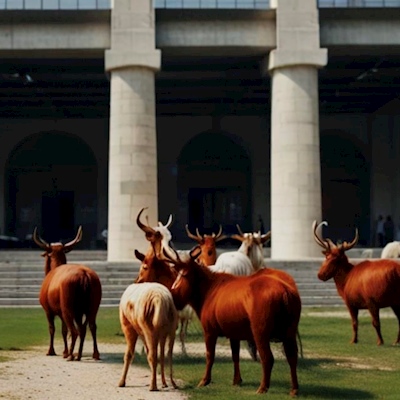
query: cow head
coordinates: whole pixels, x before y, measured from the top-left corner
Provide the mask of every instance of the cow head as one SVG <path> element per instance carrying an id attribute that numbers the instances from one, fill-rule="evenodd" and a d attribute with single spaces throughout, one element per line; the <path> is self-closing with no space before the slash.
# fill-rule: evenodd
<path id="1" fill-rule="evenodd" d="M 271 239 L 271 233 L 270 231 L 265 234 L 261 234 L 261 232 L 247 233 L 243 233 L 239 225 L 237 227 L 239 234 L 232 235 L 231 237 L 242 242 L 238 250 L 242 252 L 247 255 L 250 259 L 252 263 L 254 269 L 257 270 L 263 265 L 264 261 L 264 254 L 263 247 L 266 242 Z"/>
<path id="2" fill-rule="evenodd" d="M 164 248 L 171 254 L 173 254 L 170 244 L 172 237 L 171 233 L 168 229 L 172 223 L 172 215 L 170 215 L 168 221 L 164 226 L 159 220 L 157 227 L 151 227 L 148 222 L 148 218 L 146 218 L 147 225 L 140 221 L 140 218 L 142 213 L 147 207 L 141 209 L 137 216 L 136 222 L 138 226 L 145 234 L 146 239 L 152 244 L 150 250 L 154 250 L 155 254 L 160 257 Z"/>
<path id="3" fill-rule="evenodd" d="M 318 278 L 323 281 L 326 281 L 336 275 L 340 268 L 348 264 L 348 259 L 345 253 L 348 250 L 354 247 L 358 241 L 359 236 L 357 227 L 356 230 L 354 239 L 350 242 L 345 242 L 334 244 L 330 238 L 324 239 L 317 233 L 323 225 L 328 225 L 326 220 L 317 225 L 317 221 L 314 221 L 312 227 L 314 238 L 317 244 L 323 248 L 322 254 L 325 254 L 325 259 L 320 268 L 318 274 Z"/>
<path id="4" fill-rule="evenodd" d="M 214 233 L 214 231 L 211 235 L 205 234 L 201 236 L 197 227 L 196 230 L 196 235 L 192 234 L 189 229 L 186 223 L 186 230 L 188 237 L 196 241 L 199 245 L 201 249 L 201 253 L 197 260 L 201 265 L 207 266 L 214 265 L 216 261 L 217 257 L 216 247 L 216 243 L 226 238 L 227 236 L 222 234 L 222 227 L 220 224 L 218 233 Z"/>
<path id="5" fill-rule="evenodd" d="M 53 269 L 60 265 L 68 263 L 67 262 L 65 254 L 72 250 L 77 243 L 81 241 L 82 237 L 82 226 L 79 226 L 77 233 L 74 239 L 66 244 L 62 244 L 61 242 L 52 243 L 48 243 L 38 235 L 37 231 L 37 227 L 34 228 L 32 239 L 38 246 L 44 250 L 43 257 L 45 257 L 45 274 L 49 273 Z"/>

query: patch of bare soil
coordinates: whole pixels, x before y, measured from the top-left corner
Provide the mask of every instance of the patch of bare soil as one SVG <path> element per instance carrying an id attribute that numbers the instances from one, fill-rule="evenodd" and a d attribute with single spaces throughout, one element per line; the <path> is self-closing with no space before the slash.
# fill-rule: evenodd
<path id="1" fill-rule="evenodd" d="M 90 353 L 84 351 L 91 348 L 92 344 L 88 340 L 85 344 L 83 357 L 80 362 L 75 361 L 69 362 L 62 358 L 61 352 L 56 356 L 46 356 L 47 347 L 42 347 L 27 351 L 18 351 L 2 352 L 2 355 L 7 357 L 11 360 L 0 363 L 0 399 L 15 400 L 74 400 L 78 399 L 93 400 L 133 399 L 138 400 L 184 400 L 188 397 L 181 391 L 170 386 L 166 388 L 161 388 L 161 380 L 158 375 L 158 392 L 149 392 L 150 376 L 150 369 L 132 364 L 128 372 L 126 387 L 120 389 L 118 385 L 122 372 L 125 344 L 101 344 L 99 348 L 102 360 L 97 361 L 93 360 Z M 166 371 L 167 382 L 169 385 L 169 367 Z M 183 383 L 175 379 L 179 387 Z M 58 346 L 56 350 L 62 348 Z"/>
<path id="2" fill-rule="evenodd" d="M 303 315 L 311 316 L 316 317 L 328 317 L 326 318 L 334 317 L 350 319 L 350 315 L 348 311 L 344 309 L 336 311 L 310 311 L 306 309 L 303 311 Z M 389 309 L 380 309 L 380 318 L 395 318 L 393 311 Z M 359 318 L 364 317 L 370 317 L 368 310 L 359 310 Z"/>
<path id="3" fill-rule="evenodd" d="M 83 355 L 81 361 L 66 361 L 61 354 L 62 345 L 60 340 L 55 342 L 55 348 L 59 355 L 52 357 L 46 355 L 47 347 L 40 347 L 27 351 L 2 351 L 0 355 L 9 358 L 9 361 L 0 363 L 0 399 L 15 400 L 75 400 L 79 399 L 88 400 L 119 400 L 124 399 L 147 400 L 187 400 L 187 395 L 182 391 L 171 387 L 162 388 L 160 375 L 158 374 L 158 392 L 149 392 L 150 376 L 150 367 L 135 364 L 135 359 L 129 368 L 125 388 L 118 387 L 123 367 L 123 356 L 126 348 L 125 344 L 111 344 L 103 343 L 99 344 L 101 360 L 96 361 L 91 358 L 92 341 L 86 338 Z M 186 342 L 188 356 L 204 356 L 204 367 L 199 369 L 198 379 L 200 380 L 205 368 L 205 342 Z M 231 359 L 230 347 L 224 344 L 217 344 L 216 351 L 216 356 Z M 272 348 L 275 358 L 284 358 L 280 344 L 273 343 Z M 180 341 L 176 340 L 174 348 L 174 355 L 182 355 Z M 240 353 L 241 359 L 251 359 L 248 350 L 244 347 Z M 142 344 L 138 342 L 135 352 L 142 353 Z M 166 379 L 169 386 L 169 369 L 166 365 Z M 184 383 L 175 378 L 178 387 L 182 387 Z"/>

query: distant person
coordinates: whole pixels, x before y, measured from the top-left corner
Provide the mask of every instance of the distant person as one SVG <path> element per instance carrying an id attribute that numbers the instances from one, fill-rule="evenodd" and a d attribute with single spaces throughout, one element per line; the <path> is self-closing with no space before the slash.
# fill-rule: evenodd
<path id="1" fill-rule="evenodd" d="M 390 215 L 388 215 L 385 222 L 384 223 L 385 244 L 394 241 L 394 224 L 392 219 Z"/>
<path id="2" fill-rule="evenodd" d="M 384 247 L 385 243 L 385 237 L 384 224 L 384 220 L 382 215 L 379 215 L 376 226 L 376 232 L 377 246 L 380 247 Z"/>
<path id="3" fill-rule="evenodd" d="M 106 227 L 101 233 L 101 235 L 105 243 L 107 244 L 108 234 L 108 230 Z"/>
<path id="4" fill-rule="evenodd" d="M 400 222 L 399 222 L 396 229 L 395 235 L 395 239 L 396 241 L 400 241 Z"/>

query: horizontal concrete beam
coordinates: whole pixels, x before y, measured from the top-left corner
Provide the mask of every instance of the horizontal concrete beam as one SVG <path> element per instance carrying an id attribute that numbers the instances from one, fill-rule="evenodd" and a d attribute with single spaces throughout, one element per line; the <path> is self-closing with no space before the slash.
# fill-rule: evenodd
<path id="1" fill-rule="evenodd" d="M 267 53 L 276 46 L 275 10 L 156 10 L 156 47 L 166 55 L 191 55 L 226 56 L 239 54 L 246 55 Z M 0 12 L 0 57 L 63 57 L 102 56 L 104 51 L 111 47 L 111 11 L 22 11 L 16 12 Z M 386 46 L 398 47 L 400 42 L 400 14 L 386 9 L 365 10 L 361 9 L 320 9 L 319 13 L 320 25 L 320 47 L 329 48 L 356 46 L 362 48 Z"/>
<path id="2" fill-rule="evenodd" d="M 385 46 L 395 46 L 399 47 L 400 39 L 400 13 L 393 12 L 394 9 L 356 9 L 320 10 L 320 43 L 321 47 L 357 46 L 362 47 Z"/>

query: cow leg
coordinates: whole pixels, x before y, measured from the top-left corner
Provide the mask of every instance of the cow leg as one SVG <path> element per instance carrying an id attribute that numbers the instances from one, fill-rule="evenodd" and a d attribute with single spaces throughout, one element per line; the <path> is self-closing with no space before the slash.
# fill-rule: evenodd
<path id="1" fill-rule="evenodd" d="M 86 336 L 87 326 L 87 318 L 84 323 L 79 325 L 78 330 L 79 328 L 79 335 L 80 341 L 77 358 L 77 359 L 75 360 L 80 361 L 82 356 L 83 350 L 84 341 Z"/>
<path id="2" fill-rule="evenodd" d="M 274 357 L 270 347 L 270 341 L 269 336 L 265 335 L 257 335 L 257 333 L 254 337 L 257 347 L 259 354 L 262 367 L 262 379 L 259 387 L 257 391 L 258 394 L 265 393 L 267 392 L 270 386 L 270 382 L 272 370 L 274 363 Z"/>
<path id="3" fill-rule="evenodd" d="M 89 327 L 93 340 L 93 359 L 98 360 L 100 360 L 100 355 L 98 350 L 97 339 L 97 326 L 95 320 L 95 318 L 92 319 L 88 321 Z"/>
<path id="4" fill-rule="evenodd" d="M 181 349 L 183 354 L 186 355 L 187 355 L 187 353 L 185 343 L 188 326 L 188 322 L 190 322 L 185 318 L 183 319 L 181 319 L 180 330 L 179 337 L 180 335 Z"/>
<path id="5" fill-rule="evenodd" d="M 46 312 L 48 323 L 49 332 L 50 336 L 50 341 L 49 348 L 47 354 L 49 356 L 55 356 L 56 354 L 54 348 L 54 341 L 55 329 L 55 325 L 54 321 L 55 317 L 54 315 L 48 312 Z"/>
<path id="6" fill-rule="evenodd" d="M 217 340 L 217 336 L 212 335 L 208 334 L 205 334 L 206 356 L 206 370 L 204 375 L 201 381 L 199 382 L 198 387 L 204 386 L 208 385 L 211 381 L 211 372 L 212 368 L 215 358 L 215 349 Z"/>
<path id="7" fill-rule="evenodd" d="M 173 365 L 172 361 L 173 355 L 173 350 L 175 339 L 175 328 L 170 334 L 168 338 L 168 360 L 170 372 L 170 381 L 172 386 L 176 389 L 178 388 L 173 378 Z"/>
<path id="8" fill-rule="evenodd" d="M 152 332 L 152 335 L 145 336 L 145 340 L 148 346 L 147 360 L 151 370 L 151 376 L 150 391 L 158 391 L 156 378 L 157 368 L 158 361 L 157 350 L 159 339 L 158 335 L 154 332 Z"/>
<path id="9" fill-rule="evenodd" d="M 168 387 L 165 377 L 165 352 L 166 336 L 162 336 L 164 337 L 160 338 L 160 369 L 161 375 L 162 387 L 164 388 Z"/>
<path id="10" fill-rule="evenodd" d="M 383 338 L 381 332 L 380 320 L 379 313 L 379 308 L 373 305 L 373 306 L 370 305 L 368 309 L 371 315 L 372 319 L 372 324 L 375 329 L 377 336 L 377 345 L 381 345 L 384 344 Z"/>
<path id="11" fill-rule="evenodd" d="M 233 385 L 240 385 L 242 382 L 239 363 L 240 346 L 240 342 L 241 341 L 237 340 L 230 339 L 230 343 L 232 358 L 234 369 Z"/>
<path id="12" fill-rule="evenodd" d="M 352 344 L 357 343 L 358 343 L 358 314 L 359 310 L 348 305 L 347 306 L 351 317 L 352 323 L 352 327 L 353 335 L 351 341 Z"/>
<path id="13" fill-rule="evenodd" d="M 398 332 L 397 338 L 393 345 L 396 345 L 400 343 L 400 306 L 393 306 L 391 307 L 397 318 L 398 322 L 399 329 Z"/>
<path id="14" fill-rule="evenodd" d="M 290 368 L 291 382 L 291 387 L 290 396 L 297 396 L 299 387 L 298 382 L 297 374 L 298 352 L 298 348 L 297 344 L 296 337 L 287 339 L 283 342 L 284 351 Z"/>
<path id="15" fill-rule="evenodd" d="M 248 346 L 248 350 L 251 357 L 253 361 L 258 361 L 257 353 L 257 349 L 255 343 L 253 339 L 247 341 Z"/>
<path id="16" fill-rule="evenodd" d="M 61 298 L 60 306 L 62 311 L 62 318 L 65 323 L 67 327 L 71 337 L 71 341 L 70 348 L 68 354 L 67 361 L 74 361 L 74 356 L 73 352 L 74 350 L 76 341 L 79 333 L 75 325 L 75 317 L 79 327 L 82 323 L 82 316 L 74 316 L 74 310 L 72 302 L 71 304 L 71 299 L 67 297 L 68 298 Z"/>
<path id="17" fill-rule="evenodd" d="M 71 316 L 71 319 L 69 315 L 65 317 L 65 322 L 67 326 L 71 336 L 71 341 L 70 348 L 68 354 L 67 361 L 73 361 L 74 359 L 74 355 L 73 353 L 78 335 L 79 335 L 74 323 L 74 322 Z"/>
<path id="18" fill-rule="evenodd" d="M 134 357 L 135 348 L 138 337 L 137 333 L 132 326 L 122 324 L 122 329 L 126 340 L 127 346 L 124 356 L 124 363 L 123 372 L 118 385 L 120 387 L 125 387 L 126 383 L 126 378 L 129 368 L 130 364 L 131 364 Z"/>
<path id="19" fill-rule="evenodd" d="M 68 348 L 67 338 L 68 334 L 68 328 L 64 320 L 61 317 L 62 329 L 62 336 L 64 345 L 63 358 L 67 358 L 69 353 Z"/>
<path id="20" fill-rule="evenodd" d="M 68 358 L 67 356 L 67 361 L 73 361 L 74 359 L 75 358 L 73 353 L 78 335 L 78 334 L 75 328 L 73 329 L 75 330 L 71 330 L 71 343 Z"/>

